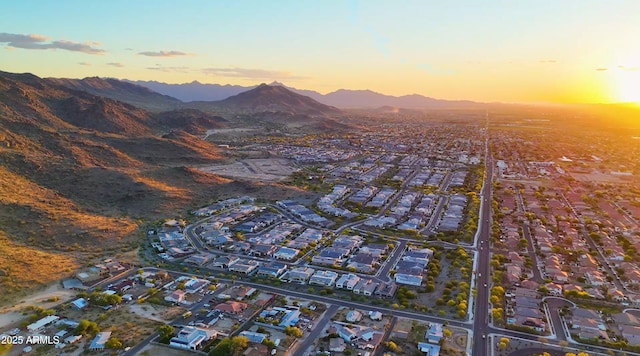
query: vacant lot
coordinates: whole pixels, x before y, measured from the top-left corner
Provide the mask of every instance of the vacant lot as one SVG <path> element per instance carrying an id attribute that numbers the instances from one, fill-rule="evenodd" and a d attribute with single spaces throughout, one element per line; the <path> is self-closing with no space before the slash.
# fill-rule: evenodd
<path id="1" fill-rule="evenodd" d="M 132 304 L 128 306 L 130 312 L 139 316 L 143 318 L 157 321 L 162 322 L 168 322 L 173 320 L 186 311 L 186 309 L 182 307 L 170 307 L 158 305 L 148 304 Z"/>
<path id="2" fill-rule="evenodd" d="M 281 181 L 290 175 L 295 170 L 286 159 L 272 158 L 274 159 L 247 159 L 238 161 L 230 164 L 202 166 L 198 168 L 204 172 L 216 174 L 221 176 L 251 180 L 272 181 Z"/>
<path id="3" fill-rule="evenodd" d="M 64 301 L 71 299 L 75 297 L 76 292 L 64 289 L 60 283 L 56 282 L 22 300 L 14 306 L 0 309 L 0 328 L 6 327 L 26 317 L 20 312 L 24 308 L 31 305 L 41 307 L 46 309 L 54 307 Z"/>
<path id="4" fill-rule="evenodd" d="M 192 356 L 195 354 L 189 351 L 176 349 L 161 345 L 150 344 L 140 352 L 140 355 L 167 356 Z"/>

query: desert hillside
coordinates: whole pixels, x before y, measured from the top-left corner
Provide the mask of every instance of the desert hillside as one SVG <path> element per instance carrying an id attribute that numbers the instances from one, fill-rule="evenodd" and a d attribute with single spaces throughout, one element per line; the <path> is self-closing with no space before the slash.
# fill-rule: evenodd
<path id="1" fill-rule="evenodd" d="M 223 125 L 225 120 L 192 111 L 182 111 L 156 114 L 128 104 L 69 88 L 54 81 L 39 78 L 29 74 L 0 73 L 0 289 L 12 292 L 27 289 L 60 277 L 86 261 L 107 254 L 116 254 L 135 248 L 139 241 L 139 225 L 144 222 L 169 216 L 222 197 L 246 193 L 284 195 L 288 189 L 233 181 L 190 168 L 195 165 L 221 161 L 222 157 L 217 147 L 189 133 Z"/>

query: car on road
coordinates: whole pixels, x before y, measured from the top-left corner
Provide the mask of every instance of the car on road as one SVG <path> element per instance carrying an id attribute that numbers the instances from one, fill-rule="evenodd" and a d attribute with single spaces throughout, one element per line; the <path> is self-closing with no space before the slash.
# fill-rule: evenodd
<path id="1" fill-rule="evenodd" d="M 487 283 L 484 283 L 484 287 L 487 288 Z"/>

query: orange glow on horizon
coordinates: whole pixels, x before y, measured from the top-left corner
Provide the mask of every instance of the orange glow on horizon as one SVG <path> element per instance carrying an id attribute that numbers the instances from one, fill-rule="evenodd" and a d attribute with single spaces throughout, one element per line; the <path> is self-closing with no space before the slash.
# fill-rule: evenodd
<path id="1" fill-rule="evenodd" d="M 617 93 L 616 97 L 619 101 L 624 102 L 631 102 L 635 103 L 640 104 L 640 70 L 635 70 L 631 71 L 623 71 L 616 76 L 617 89 Z"/>

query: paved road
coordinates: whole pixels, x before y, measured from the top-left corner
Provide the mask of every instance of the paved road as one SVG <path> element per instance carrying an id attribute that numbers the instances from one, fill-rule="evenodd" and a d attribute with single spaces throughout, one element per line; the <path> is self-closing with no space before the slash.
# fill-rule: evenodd
<path id="1" fill-rule="evenodd" d="M 437 202 L 432 214 L 431 215 L 424 228 L 420 230 L 420 234 L 427 235 L 430 233 L 435 231 L 434 227 L 437 223 L 441 215 L 447 200 L 444 196 L 437 195 Z"/>
<path id="2" fill-rule="evenodd" d="M 274 293 L 304 299 L 308 299 L 313 300 L 327 304 L 334 304 L 340 307 L 346 307 L 356 309 L 362 309 L 372 311 L 379 311 L 384 314 L 413 319 L 427 322 L 444 323 L 461 328 L 469 328 L 471 322 L 465 322 L 432 316 L 404 309 L 404 310 L 371 305 L 319 295 L 296 291 L 289 289 L 287 283 L 282 287 L 276 287 L 247 281 L 237 278 L 235 283 L 258 288 L 269 293 Z M 177 276 L 193 276 L 193 273 L 166 270 L 170 273 Z M 145 271 L 155 272 L 167 269 L 160 269 L 153 267 L 147 267 Z M 217 278 L 221 282 L 230 282 L 230 279 Z"/>
<path id="3" fill-rule="evenodd" d="M 508 356 L 528 356 L 541 354 L 545 352 L 549 353 L 552 356 L 564 356 L 566 352 L 567 351 L 563 351 L 551 348 L 525 348 L 527 349 L 522 349 L 514 351 L 508 354 Z"/>
<path id="4" fill-rule="evenodd" d="M 490 272 L 489 260 L 490 256 L 489 245 L 491 229 L 491 205 L 493 167 L 493 163 L 487 145 L 486 150 L 485 167 L 485 177 L 481 199 L 482 199 L 479 225 L 479 232 L 477 237 L 476 246 L 479 248 L 478 253 L 477 267 L 476 292 L 473 327 L 473 342 L 472 355 L 487 355 L 488 343 L 486 337 L 489 331 L 488 319 L 489 309 L 488 305 L 490 282 L 489 278 Z"/>
<path id="5" fill-rule="evenodd" d="M 529 223 L 525 221 L 522 227 L 523 235 L 527 241 L 527 245 L 528 254 L 533 264 L 532 268 L 533 276 L 532 280 L 538 283 L 543 283 L 543 277 L 542 277 L 538 263 L 536 252 L 531 232 Z M 521 211 L 527 213 L 526 206 L 523 201 L 520 193 L 518 191 L 517 196 L 517 201 Z"/>
<path id="6" fill-rule="evenodd" d="M 388 326 L 386 327 L 385 332 L 382 338 L 382 340 L 389 340 L 391 334 L 397 322 L 397 318 L 393 317 L 390 322 Z M 385 353 L 385 349 L 384 345 L 380 344 L 375 351 L 374 356 L 383 356 Z"/>
<path id="7" fill-rule="evenodd" d="M 380 312 L 395 317 L 400 317 L 417 320 L 425 322 L 444 323 L 458 328 L 469 329 L 470 323 L 430 316 L 415 312 L 375 306 L 323 296 L 301 292 L 293 291 L 285 287 L 281 288 L 244 281 L 236 279 L 236 283 L 257 288 L 266 292 L 279 294 L 297 298 L 312 300 L 330 305 L 329 310 L 342 307 Z M 155 333 L 122 354 L 125 356 L 135 356 L 159 335 Z M 152 267 L 148 267 L 143 270 L 150 272 L 166 271 L 175 276 L 193 276 L 193 274 Z M 206 299 L 191 306 L 189 310 L 195 311 L 201 308 L 208 300 Z M 182 317 L 178 317 L 169 324 L 179 324 L 183 322 Z M 231 282 L 230 279 L 219 278 L 219 282 Z M 312 334 L 306 338 L 309 340 L 315 340 Z M 317 322 L 313 333 L 317 329 L 321 329 Z M 330 317 L 328 312 L 325 314 L 325 318 L 330 318 L 335 312 Z M 135 271 L 130 272 L 132 275 Z"/>
<path id="8" fill-rule="evenodd" d="M 308 349 L 312 346 L 315 341 L 322 337 L 321 333 L 325 326 L 335 314 L 339 308 L 337 305 L 333 304 L 328 307 L 328 308 L 321 319 L 314 322 L 314 327 L 310 334 L 306 336 L 303 342 L 299 344 L 292 350 L 291 349 L 291 354 L 296 355 L 300 355 L 307 354 Z"/>
<path id="9" fill-rule="evenodd" d="M 407 245 L 407 241 L 402 240 L 398 243 L 396 247 L 381 267 L 376 274 L 377 279 L 384 283 L 390 282 L 392 279 L 389 275 L 389 273 L 395 266 L 398 260 L 402 255 Z"/>
<path id="10" fill-rule="evenodd" d="M 550 316 L 551 322 L 553 326 L 557 340 L 567 340 L 568 336 L 565 331 L 559 312 L 560 309 L 565 306 L 569 307 L 573 307 L 574 305 L 568 301 L 560 298 L 547 298 L 546 301 L 548 308 Z"/>

